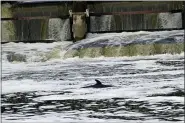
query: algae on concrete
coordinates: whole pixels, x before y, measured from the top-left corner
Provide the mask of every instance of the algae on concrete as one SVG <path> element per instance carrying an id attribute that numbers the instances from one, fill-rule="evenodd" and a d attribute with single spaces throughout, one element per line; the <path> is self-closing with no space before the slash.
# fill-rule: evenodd
<path id="1" fill-rule="evenodd" d="M 172 43 L 170 44 L 135 44 L 124 46 L 116 46 L 98 47 L 84 48 L 77 50 L 76 49 L 74 50 L 67 51 L 65 55 L 64 54 L 64 58 L 77 57 L 83 58 L 84 57 L 93 57 L 91 58 L 103 56 L 108 57 L 113 57 L 130 56 L 135 56 L 139 55 L 144 56 L 148 55 L 163 54 L 167 53 L 172 54 L 178 54 L 184 51 L 184 43 Z"/>
<path id="2" fill-rule="evenodd" d="M 139 2 L 141 1 L 135 2 L 131 2 L 133 1 L 128 2 L 116 1 L 114 2 L 94 2 L 93 4 L 89 4 L 88 7 L 91 10 L 96 13 L 97 12 L 101 13 L 106 12 L 116 12 L 125 11 L 123 12 L 132 11 L 136 11 L 151 10 L 155 11 L 155 10 L 159 11 L 168 10 L 175 10 L 182 9 L 183 2 L 181 1 L 145 1 Z"/>
<path id="3" fill-rule="evenodd" d="M 1 21 L 2 30 L 0 31 L 2 31 L 1 35 L 2 35 L 1 41 L 8 41 L 15 40 L 15 29 L 13 21 Z M 2 18 L 9 18 L 13 17 L 13 14 L 12 9 L 10 4 L 2 4 L 1 8 Z"/>
<path id="4" fill-rule="evenodd" d="M 48 26 L 49 20 L 42 20 L 41 23 L 41 39 L 48 39 Z"/>
<path id="5" fill-rule="evenodd" d="M 93 58 L 100 56 L 102 54 L 102 50 L 101 52 L 102 48 L 98 47 L 99 48 L 93 48 L 81 49 L 79 52 L 79 57 L 82 58 L 85 56 L 87 56 Z"/>
<path id="6" fill-rule="evenodd" d="M 1 17 L 4 18 L 11 18 L 13 16 L 12 13 L 11 5 L 7 3 L 6 4 L 2 4 L 1 7 Z"/>
<path id="7" fill-rule="evenodd" d="M 44 53 L 42 52 L 38 52 L 37 55 L 40 56 L 40 61 L 43 62 L 47 61 L 52 59 L 61 58 L 60 53 L 61 50 L 56 48 L 52 49 L 54 50 Z"/>

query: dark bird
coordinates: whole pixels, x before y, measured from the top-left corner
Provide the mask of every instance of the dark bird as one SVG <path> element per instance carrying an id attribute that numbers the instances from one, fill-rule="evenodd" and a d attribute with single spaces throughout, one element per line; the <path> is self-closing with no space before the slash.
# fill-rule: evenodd
<path id="1" fill-rule="evenodd" d="M 112 85 L 106 85 L 102 84 L 99 80 L 95 79 L 96 83 L 96 84 L 88 86 L 82 87 L 85 88 L 100 88 L 113 87 Z"/>

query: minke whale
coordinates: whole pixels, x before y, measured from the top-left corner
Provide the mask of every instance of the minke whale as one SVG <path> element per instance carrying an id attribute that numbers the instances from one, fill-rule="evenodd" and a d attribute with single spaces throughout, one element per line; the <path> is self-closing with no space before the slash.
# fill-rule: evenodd
<path id="1" fill-rule="evenodd" d="M 83 88 L 100 88 L 113 87 L 113 85 L 106 85 L 102 84 L 99 80 L 95 79 L 96 83 L 96 84 L 88 86 L 82 87 Z"/>

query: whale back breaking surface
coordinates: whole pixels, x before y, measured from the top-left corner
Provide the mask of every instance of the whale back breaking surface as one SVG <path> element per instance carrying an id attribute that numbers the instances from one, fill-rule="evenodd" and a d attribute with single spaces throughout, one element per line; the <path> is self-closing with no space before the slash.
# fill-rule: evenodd
<path id="1" fill-rule="evenodd" d="M 95 79 L 96 83 L 96 84 L 88 86 L 82 87 L 83 88 L 100 88 L 113 87 L 112 85 L 106 85 L 102 84 L 99 80 Z"/>

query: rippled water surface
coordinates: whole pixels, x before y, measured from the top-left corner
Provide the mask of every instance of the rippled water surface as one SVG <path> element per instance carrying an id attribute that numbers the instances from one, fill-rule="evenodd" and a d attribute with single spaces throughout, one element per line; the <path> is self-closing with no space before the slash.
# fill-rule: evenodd
<path id="1" fill-rule="evenodd" d="M 94 34 L 83 40 L 74 44 L 70 42 L 56 42 L 48 44 L 42 43 L 29 44 L 19 43 L 10 43 L 2 45 L 2 86 L 1 103 L 2 121 L 13 122 L 91 122 L 108 122 L 143 123 L 154 123 L 158 122 L 165 123 L 184 122 L 184 53 L 178 54 L 163 54 L 152 56 L 116 57 L 82 58 L 70 58 L 64 59 L 65 54 L 75 49 L 91 47 L 118 46 L 125 46 L 129 44 L 172 43 L 184 43 L 184 30 L 173 30 L 175 31 L 151 32 L 139 32 L 103 34 Z M 84 88 L 82 87 L 95 84 L 95 79 L 99 80 L 104 84 L 114 86 L 107 88 Z"/>
<path id="2" fill-rule="evenodd" d="M 127 57 L 117 58 L 106 58 L 102 57 L 98 58 L 86 58 L 82 59 L 76 58 L 72 58 L 64 60 L 59 59 L 42 62 L 25 62 L 11 63 L 7 61 L 3 61 L 2 66 L 2 98 L 2 106 L 1 108 L 3 121 L 14 121 L 18 122 L 25 121 L 58 121 L 74 121 L 81 122 L 98 121 L 96 122 L 111 121 L 132 123 L 167 122 L 171 123 L 178 122 L 184 122 L 184 54 L 171 55 L 167 54 L 162 54 L 164 55 Z M 94 79 L 99 79 L 104 84 L 109 84 L 114 85 L 114 87 L 98 89 L 94 88 L 81 88 L 84 86 L 91 85 L 95 83 Z"/>

